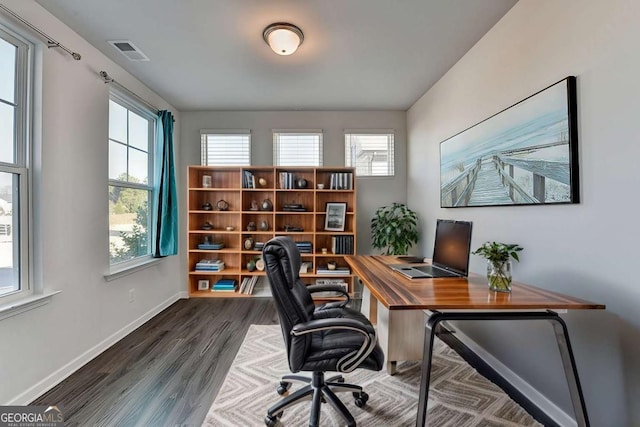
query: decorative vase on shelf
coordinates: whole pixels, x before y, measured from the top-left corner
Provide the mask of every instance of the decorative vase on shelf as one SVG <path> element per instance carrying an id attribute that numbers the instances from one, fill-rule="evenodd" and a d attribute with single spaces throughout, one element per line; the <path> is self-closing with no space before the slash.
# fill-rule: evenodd
<path id="1" fill-rule="evenodd" d="M 511 292 L 512 277 L 511 266 L 511 261 L 487 261 L 487 276 L 490 290 L 500 292 Z"/>

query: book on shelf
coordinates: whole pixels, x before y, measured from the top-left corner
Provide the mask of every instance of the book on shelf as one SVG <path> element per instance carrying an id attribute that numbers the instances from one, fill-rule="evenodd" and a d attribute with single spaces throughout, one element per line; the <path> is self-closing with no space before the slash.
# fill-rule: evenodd
<path id="1" fill-rule="evenodd" d="M 225 266 L 224 262 L 219 259 L 202 259 L 196 263 L 195 268 L 196 271 L 207 271 L 216 272 L 224 270 Z"/>
<path id="2" fill-rule="evenodd" d="M 213 285 L 211 290 L 215 292 L 232 292 L 236 290 L 236 280 L 232 279 L 220 279 Z"/>
<path id="3" fill-rule="evenodd" d="M 353 190 L 353 172 L 335 172 L 330 174 L 330 185 L 329 189 L 342 190 Z"/>
<path id="4" fill-rule="evenodd" d="M 300 274 L 311 273 L 313 270 L 313 263 L 308 261 L 304 261 L 306 262 L 302 262 L 300 268 L 299 272 Z"/>
<path id="5" fill-rule="evenodd" d="M 253 293 L 255 286 L 259 278 L 260 277 L 256 275 L 254 276 L 244 277 L 242 281 L 241 285 L 239 289 L 239 292 L 243 294 L 249 294 L 249 295 Z"/>
<path id="6" fill-rule="evenodd" d="M 293 173 L 289 172 L 280 172 L 279 175 L 279 185 L 280 189 L 293 189 L 295 188 L 294 183 L 294 177 Z"/>
<path id="7" fill-rule="evenodd" d="M 337 254 L 343 254 L 350 255 L 354 253 L 354 237 L 351 235 L 338 235 L 332 236 L 331 245 L 332 249 L 332 253 Z"/>
<path id="8" fill-rule="evenodd" d="M 219 250 L 224 248 L 225 244 L 222 242 L 214 242 L 212 243 L 204 243 L 198 244 L 198 249 L 207 250 Z"/>
<path id="9" fill-rule="evenodd" d="M 256 188 L 255 181 L 255 177 L 252 172 L 245 170 L 243 172 L 243 188 L 251 189 L 255 189 Z"/>
<path id="10" fill-rule="evenodd" d="M 329 269 L 328 266 L 324 265 L 319 265 L 317 268 L 317 274 L 322 275 L 332 275 L 343 276 L 350 275 L 351 271 L 349 267 L 337 267 L 334 269 Z"/>
<path id="11" fill-rule="evenodd" d="M 299 241 L 295 243 L 300 253 L 313 253 L 313 246 L 312 242 L 308 241 Z"/>

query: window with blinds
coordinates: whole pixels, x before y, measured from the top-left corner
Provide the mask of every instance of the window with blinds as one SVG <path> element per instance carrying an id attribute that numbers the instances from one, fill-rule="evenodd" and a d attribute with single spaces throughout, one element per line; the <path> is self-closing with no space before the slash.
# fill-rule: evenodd
<path id="1" fill-rule="evenodd" d="M 321 131 L 273 131 L 274 163 L 275 166 L 322 166 L 323 139 L 323 135 Z"/>
<path id="2" fill-rule="evenodd" d="M 234 131 L 223 131 L 201 130 L 201 164 L 204 166 L 223 166 L 227 165 L 242 166 L 246 166 L 250 165 L 250 146 L 251 138 L 250 131 L 246 130 Z"/>
<path id="3" fill-rule="evenodd" d="M 355 167 L 357 176 L 394 176 L 394 136 L 393 132 L 385 133 L 362 133 L 345 133 L 345 165 L 351 167 Z"/>

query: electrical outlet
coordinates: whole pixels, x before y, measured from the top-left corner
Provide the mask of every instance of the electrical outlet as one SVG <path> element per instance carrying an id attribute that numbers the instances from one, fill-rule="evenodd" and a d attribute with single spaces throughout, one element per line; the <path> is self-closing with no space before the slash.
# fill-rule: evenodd
<path id="1" fill-rule="evenodd" d="M 130 289 L 129 292 L 129 302 L 131 303 L 135 301 L 135 289 Z"/>

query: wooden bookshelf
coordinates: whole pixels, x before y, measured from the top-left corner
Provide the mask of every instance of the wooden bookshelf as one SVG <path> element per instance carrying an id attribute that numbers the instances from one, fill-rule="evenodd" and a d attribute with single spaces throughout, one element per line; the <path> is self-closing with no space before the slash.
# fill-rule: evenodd
<path id="1" fill-rule="evenodd" d="M 354 272 L 321 274 L 317 271 L 331 261 L 335 262 L 337 269 L 348 267 L 344 259 L 347 254 L 333 254 L 332 249 L 332 239 L 336 236 L 346 236 L 351 243 L 342 246 L 342 252 L 356 253 L 356 197 L 355 172 L 353 168 L 311 167 L 218 167 L 188 166 L 188 290 L 190 297 L 252 297 L 238 292 L 213 292 L 209 290 L 197 290 L 200 280 L 209 280 L 209 288 L 221 278 L 237 280 L 238 290 L 245 277 L 265 276 L 265 271 L 249 271 L 246 266 L 249 261 L 261 256 L 261 251 L 255 249 L 255 243 L 265 243 L 274 236 L 287 235 L 297 242 L 311 242 L 313 253 L 302 253 L 302 262 L 312 262 L 312 268 L 300 275 L 305 283 L 312 284 L 321 279 L 338 279 L 344 281 L 350 294 L 354 292 Z M 325 231 L 326 203 L 346 203 L 346 210 L 344 231 Z M 203 259 L 221 259 L 226 267 L 220 272 L 196 270 L 196 264 Z M 209 242 L 224 245 L 221 249 L 202 249 L 198 246 L 204 243 L 206 237 Z M 304 211 L 287 211 L 287 205 L 302 205 Z M 211 187 L 203 187 L 203 176 L 211 176 Z M 265 200 L 271 201 L 271 210 L 265 210 L 263 204 Z M 299 188 L 299 179 L 304 179 L 307 185 L 303 188 Z M 248 247 L 244 244 L 250 237 L 254 243 Z M 249 223 L 255 224 L 255 230 L 248 230 Z M 294 231 L 287 231 L 288 227 L 294 227 Z M 327 254 L 322 253 L 323 248 L 327 249 Z M 325 186 L 319 190 L 318 184 Z"/>

